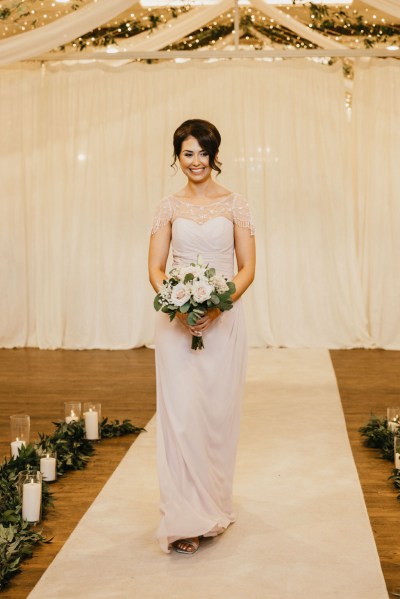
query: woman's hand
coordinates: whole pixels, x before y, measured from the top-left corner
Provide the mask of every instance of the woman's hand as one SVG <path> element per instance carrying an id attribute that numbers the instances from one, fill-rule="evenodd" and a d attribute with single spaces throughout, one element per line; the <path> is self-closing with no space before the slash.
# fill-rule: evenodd
<path id="1" fill-rule="evenodd" d="M 176 316 L 181 323 L 192 335 L 196 336 L 200 336 L 221 313 L 221 312 L 218 308 L 214 308 L 208 311 L 204 316 L 197 320 L 196 324 L 194 326 L 190 326 L 187 321 L 187 315 L 179 312 L 176 313 Z"/>

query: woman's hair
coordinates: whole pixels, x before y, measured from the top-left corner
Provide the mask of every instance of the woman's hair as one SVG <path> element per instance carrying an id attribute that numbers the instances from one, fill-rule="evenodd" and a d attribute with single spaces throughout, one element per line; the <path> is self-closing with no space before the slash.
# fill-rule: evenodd
<path id="1" fill-rule="evenodd" d="M 221 169 L 219 168 L 222 163 L 218 161 L 216 157 L 218 152 L 221 141 L 221 135 L 215 126 L 211 123 L 205 120 L 197 119 L 190 119 L 181 124 L 176 130 L 173 137 L 173 144 L 174 150 L 172 167 L 176 167 L 176 162 L 181 152 L 182 144 L 189 136 L 195 137 L 202 149 L 208 153 L 210 167 L 220 175 Z"/>

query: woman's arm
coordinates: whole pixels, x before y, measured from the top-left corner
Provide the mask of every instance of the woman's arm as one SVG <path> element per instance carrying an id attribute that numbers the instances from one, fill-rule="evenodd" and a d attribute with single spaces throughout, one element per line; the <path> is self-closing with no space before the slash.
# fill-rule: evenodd
<path id="1" fill-rule="evenodd" d="M 236 290 L 232 297 L 233 301 L 236 301 L 246 290 L 250 286 L 254 279 L 255 273 L 256 256 L 255 243 L 255 237 L 251 233 L 250 228 L 235 225 L 234 229 L 235 249 L 238 271 L 233 280 L 236 286 Z"/>
<path id="2" fill-rule="evenodd" d="M 168 257 L 172 231 L 171 223 L 168 223 L 159 229 L 153 234 L 151 235 L 149 247 L 148 262 L 149 279 L 152 286 L 156 293 L 158 293 L 163 281 L 168 278 L 165 272 Z"/>
<path id="3" fill-rule="evenodd" d="M 168 257 L 172 231 L 171 223 L 168 223 L 151 236 L 150 240 L 149 249 L 148 261 L 149 279 L 152 286 L 156 293 L 158 293 L 163 281 L 169 279 L 165 271 Z M 188 330 L 193 334 L 195 334 L 195 328 L 190 326 L 187 322 L 187 315 L 183 314 L 178 311 L 176 315 L 177 320 Z"/>

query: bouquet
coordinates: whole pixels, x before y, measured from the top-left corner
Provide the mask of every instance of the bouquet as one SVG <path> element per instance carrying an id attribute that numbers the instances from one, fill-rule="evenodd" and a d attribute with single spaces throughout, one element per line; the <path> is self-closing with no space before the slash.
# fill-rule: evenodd
<path id="1" fill-rule="evenodd" d="M 233 307 L 232 296 L 236 289 L 234 283 L 221 274 L 217 274 L 215 269 L 202 265 L 198 256 L 197 262 L 175 268 L 170 271 L 170 276 L 169 280 L 164 280 L 159 292 L 154 299 L 154 308 L 168 314 L 172 322 L 178 311 L 183 314 L 187 314 L 188 325 L 194 326 L 198 320 L 206 314 L 209 309 L 217 308 L 221 311 L 227 311 Z M 195 350 L 204 348 L 202 336 L 192 336 L 191 348 Z"/>

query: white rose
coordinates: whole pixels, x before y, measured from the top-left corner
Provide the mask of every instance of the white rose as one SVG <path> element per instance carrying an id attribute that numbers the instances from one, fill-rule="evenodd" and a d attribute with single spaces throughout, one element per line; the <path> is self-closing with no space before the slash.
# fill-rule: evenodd
<path id="1" fill-rule="evenodd" d="M 213 286 L 209 284 L 207 280 L 202 280 L 198 281 L 194 281 L 192 287 L 192 295 L 196 302 L 204 302 L 210 299 L 211 295 L 214 290 Z"/>
<path id="2" fill-rule="evenodd" d="M 190 292 L 188 288 L 183 283 L 179 283 L 173 287 L 171 295 L 171 301 L 174 305 L 179 307 L 185 304 L 190 298 Z"/>

